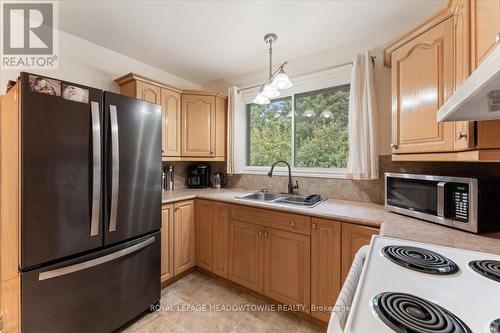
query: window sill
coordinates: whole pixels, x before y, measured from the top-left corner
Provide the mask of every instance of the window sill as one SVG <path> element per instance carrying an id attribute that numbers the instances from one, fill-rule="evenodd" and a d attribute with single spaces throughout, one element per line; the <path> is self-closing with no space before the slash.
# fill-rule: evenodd
<path id="1" fill-rule="evenodd" d="M 292 177 L 317 178 L 346 179 L 348 179 L 345 169 L 302 169 L 292 168 Z M 267 175 L 271 167 L 247 167 L 235 174 L 252 175 Z M 276 167 L 273 172 L 273 176 L 288 176 L 288 172 L 287 168 L 278 168 Z"/>

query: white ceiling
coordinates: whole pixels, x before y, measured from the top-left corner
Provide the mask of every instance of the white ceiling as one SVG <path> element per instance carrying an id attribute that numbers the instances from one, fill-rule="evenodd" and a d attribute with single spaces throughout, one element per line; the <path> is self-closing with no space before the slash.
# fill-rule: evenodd
<path id="1" fill-rule="evenodd" d="M 267 64 L 267 47 L 263 40 L 263 34 L 274 31 L 279 36 L 275 51 L 275 62 L 296 59 L 375 36 L 384 36 L 387 42 L 402 34 L 446 6 L 447 0 L 311 1 L 81 1 L 64 1 L 60 3 L 60 28 L 69 33 L 189 80 L 201 84 L 211 81 L 232 77 L 264 68 Z"/>

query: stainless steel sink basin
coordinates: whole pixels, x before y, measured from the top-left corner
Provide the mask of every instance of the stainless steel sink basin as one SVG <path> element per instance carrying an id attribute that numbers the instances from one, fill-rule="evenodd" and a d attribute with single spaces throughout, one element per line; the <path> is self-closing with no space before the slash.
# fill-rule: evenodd
<path id="1" fill-rule="evenodd" d="M 291 195 L 272 193 L 271 192 L 259 191 L 236 197 L 241 199 L 258 201 L 277 204 L 282 204 L 298 206 L 310 208 L 314 207 L 324 201 L 322 198 L 320 201 L 312 202 L 307 201 L 305 196 L 295 195 L 291 196 Z"/>
<path id="2" fill-rule="evenodd" d="M 274 193 L 266 192 L 259 191 L 259 192 L 250 193 L 248 194 L 237 197 L 237 198 L 251 200 L 263 201 L 268 202 L 272 202 L 278 199 L 280 199 L 284 197 L 283 195 Z"/>

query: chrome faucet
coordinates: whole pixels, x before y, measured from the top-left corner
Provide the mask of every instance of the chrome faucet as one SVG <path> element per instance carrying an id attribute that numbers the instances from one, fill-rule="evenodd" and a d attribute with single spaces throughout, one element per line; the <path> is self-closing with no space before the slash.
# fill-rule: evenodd
<path id="1" fill-rule="evenodd" d="M 299 189 L 298 181 L 297 180 L 295 186 L 292 181 L 291 172 L 291 168 L 288 162 L 287 162 L 283 160 L 279 160 L 272 164 L 271 169 L 268 173 L 268 177 L 272 177 L 273 172 L 275 165 L 279 163 L 283 163 L 287 165 L 288 169 L 288 174 L 289 178 L 288 185 L 288 194 L 293 195 L 294 193 L 293 194 L 294 189 Z"/>

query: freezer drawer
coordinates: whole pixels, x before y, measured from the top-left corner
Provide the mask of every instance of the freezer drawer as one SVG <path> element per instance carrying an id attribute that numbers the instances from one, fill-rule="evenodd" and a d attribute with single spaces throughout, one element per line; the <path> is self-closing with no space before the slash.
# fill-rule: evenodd
<path id="1" fill-rule="evenodd" d="M 111 332 L 129 321 L 160 300 L 160 250 L 161 238 L 159 232 L 82 258 L 44 268 L 22 273 L 21 278 L 21 303 L 22 333 L 41 333 L 80 333 L 104 333 Z"/>

